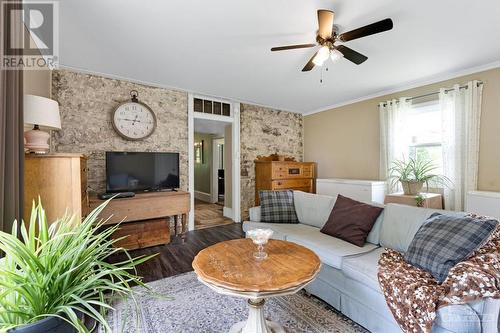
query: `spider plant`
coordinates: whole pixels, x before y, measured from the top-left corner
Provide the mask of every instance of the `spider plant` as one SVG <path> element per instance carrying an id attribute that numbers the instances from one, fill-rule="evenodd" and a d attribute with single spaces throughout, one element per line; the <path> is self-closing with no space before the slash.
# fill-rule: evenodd
<path id="1" fill-rule="evenodd" d="M 0 232 L 0 249 L 5 255 L 0 261 L 0 332 L 14 328 L 21 329 L 23 325 L 35 323 L 46 318 L 60 318 L 79 332 L 91 332 L 95 327 L 87 328 L 80 317 L 84 315 L 94 321 L 95 325 L 99 324 L 105 332 L 112 332 L 105 318 L 107 310 L 112 310 L 110 305 L 113 299 L 120 297 L 133 296 L 131 287 L 135 285 L 145 286 L 137 275 L 135 267 L 153 256 L 131 258 L 127 253 L 127 260 L 112 265 L 105 260 L 111 255 L 126 250 L 112 246 L 118 239 L 112 239 L 111 235 L 117 229 L 118 225 L 106 229 L 102 228 L 104 221 L 96 222 L 97 218 L 108 202 L 104 203 L 93 211 L 81 222 L 74 217 L 66 216 L 49 225 L 43 208 L 39 200 L 38 206 L 33 203 L 29 227 L 24 222 L 19 226 L 20 236 L 18 232 L 18 222 L 14 222 L 11 234 Z"/>
<path id="2" fill-rule="evenodd" d="M 407 162 L 405 159 L 395 160 L 389 170 L 391 183 L 391 188 L 396 188 L 399 181 L 403 188 L 404 193 L 414 195 L 418 194 L 425 183 L 428 190 L 430 183 L 433 186 L 444 186 L 448 187 L 451 182 L 447 177 L 434 173 L 437 168 L 431 160 L 423 158 L 409 158 Z"/>

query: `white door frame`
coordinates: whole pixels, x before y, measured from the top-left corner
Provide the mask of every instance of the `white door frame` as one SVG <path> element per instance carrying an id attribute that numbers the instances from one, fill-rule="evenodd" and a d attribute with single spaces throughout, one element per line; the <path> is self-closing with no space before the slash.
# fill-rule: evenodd
<path id="1" fill-rule="evenodd" d="M 218 183 L 218 170 L 220 155 L 219 151 L 218 146 L 221 142 L 224 144 L 224 153 L 225 151 L 225 138 L 214 138 L 212 141 L 212 165 L 211 184 L 212 188 L 211 189 L 211 202 L 216 204 L 219 200 Z M 223 160 L 225 165 L 225 160 L 223 155 Z"/>
<path id="2" fill-rule="evenodd" d="M 231 101 L 188 93 L 188 190 L 190 194 L 190 209 L 188 225 L 188 230 L 194 230 L 194 119 L 207 119 L 226 122 L 232 125 L 232 204 L 232 215 L 235 222 L 241 222 L 240 202 L 241 198 L 240 187 L 240 103 Z M 229 103 L 231 107 L 230 113 L 231 117 L 202 113 L 194 112 L 194 98 L 206 99 L 219 102 Z"/>

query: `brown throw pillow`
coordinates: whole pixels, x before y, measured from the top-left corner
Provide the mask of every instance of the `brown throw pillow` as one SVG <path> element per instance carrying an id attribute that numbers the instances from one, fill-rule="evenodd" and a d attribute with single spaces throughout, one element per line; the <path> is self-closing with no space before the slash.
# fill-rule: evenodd
<path id="1" fill-rule="evenodd" d="M 370 205 L 339 195 L 331 212 L 328 220 L 320 231 L 325 234 L 339 238 L 353 244 L 361 247 L 365 244 L 367 236 L 371 230 L 376 220 L 383 210 L 383 208 Z"/>

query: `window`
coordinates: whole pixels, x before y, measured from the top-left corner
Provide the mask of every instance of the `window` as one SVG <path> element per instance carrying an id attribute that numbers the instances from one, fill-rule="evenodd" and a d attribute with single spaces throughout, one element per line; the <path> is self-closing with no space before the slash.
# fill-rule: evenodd
<path id="1" fill-rule="evenodd" d="M 194 112 L 205 113 L 227 116 L 231 116 L 230 108 L 230 104 L 221 102 L 203 99 L 198 98 L 194 98 Z"/>
<path id="2" fill-rule="evenodd" d="M 414 104 L 404 117 L 404 123 L 405 133 L 408 144 L 406 153 L 412 158 L 419 158 L 430 159 L 437 168 L 434 173 L 443 174 L 442 141 L 442 123 L 440 107 L 438 101 L 432 101 L 424 103 Z"/>

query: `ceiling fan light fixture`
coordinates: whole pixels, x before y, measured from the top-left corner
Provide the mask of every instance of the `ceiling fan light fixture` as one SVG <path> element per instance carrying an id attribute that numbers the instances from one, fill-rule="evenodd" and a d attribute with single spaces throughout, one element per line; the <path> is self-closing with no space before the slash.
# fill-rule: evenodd
<path id="1" fill-rule="evenodd" d="M 316 55 L 313 59 L 312 62 L 317 66 L 322 66 L 325 60 L 327 60 L 330 55 L 330 49 L 327 47 L 329 46 L 322 46 L 318 51 Z"/>
<path id="2" fill-rule="evenodd" d="M 330 53 L 330 57 L 333 62 L 335 62 L 344 57 L 343 53 L 342 53 L 336 49 L 333 49 Z"/>
<path id="3" fill-rule="evenodd" d="M 342 58 L 344 58 L 357 65 L 364 63 L 368 57 L 344 45 L 334 45 L 338 42 L 343 43 L 376 34 L 393 29 L 393 21 L 389 18 L 360 27 L 356 29 L 341 33 L 338 32 L 338 26 L 334 24 L 335 13 L 331 10 L 323 9 L 317 10 L 318 22 L 318 28 L 316 36 L 316 43 L 308 44 L 302 44 L 272 47 L 270 51 L 279 51 L 296 49 L 311 48 L 319 44 L 320 48 L 311 56 L 308 61 L 302 69 L 302 72 L 309 72 L 316 66 L 322 66 L 327 59 L 331 58 L 332 62 L 335 62 Z"/>

